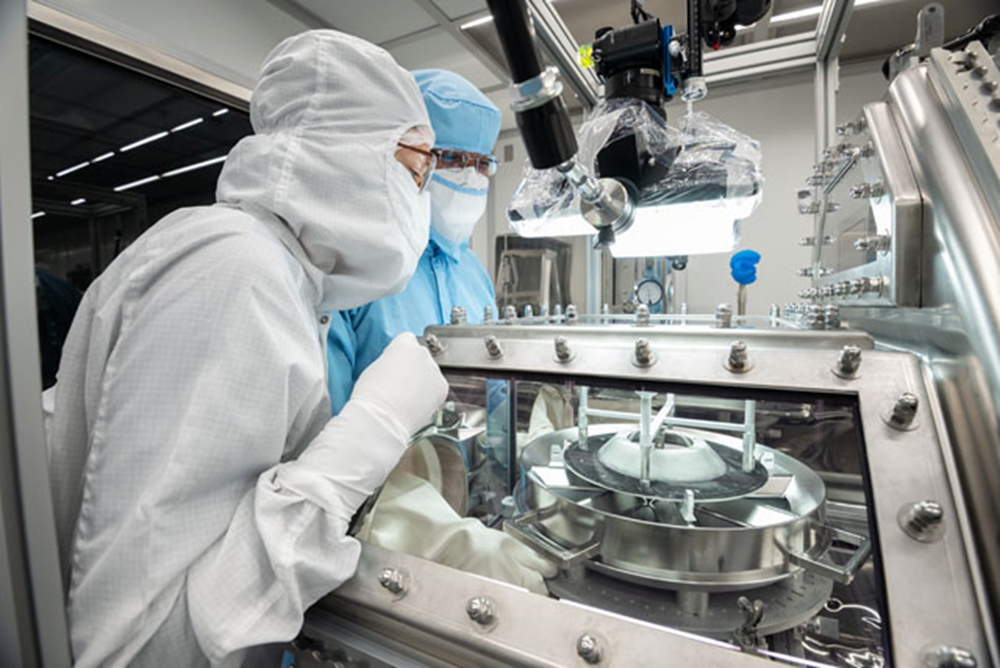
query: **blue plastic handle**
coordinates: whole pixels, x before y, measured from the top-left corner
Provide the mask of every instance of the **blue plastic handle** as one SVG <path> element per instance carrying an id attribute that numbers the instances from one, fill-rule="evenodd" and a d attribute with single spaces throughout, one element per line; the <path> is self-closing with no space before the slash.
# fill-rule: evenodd
<path id="1" fill-rule="evenodd" d="M 751 250 L 743 250 L 734 254 L 730 259 L 731 277 L 738 283 L 742 285 L 748 285 L 756 281 L 757 277 L 756 272 L 756 265 L 761 261 L 761 256 L 758 252 Z"/>

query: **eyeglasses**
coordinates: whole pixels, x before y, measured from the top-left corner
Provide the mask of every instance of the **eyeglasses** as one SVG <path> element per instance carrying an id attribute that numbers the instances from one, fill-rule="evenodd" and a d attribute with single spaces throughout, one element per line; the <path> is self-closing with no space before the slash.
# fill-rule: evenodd
<path id="1" fill-rule="evenodd" d="M 457 151 L 434 149 L 438 156 L 437 169 L 453 169 L 458 170 L 473 166 L 479 174 L 488 177 L 494 176 L 497 172 L 500 162 L 495 156 Z"/>
<path id="2" fill-rule="evenodd" d="M 412 159 L 401 160 L 401 162 L 410 172 L 416 181 L 419 193 L 423 193 L 431 180 L 438 164 L 439 157 L 437 152 L 433 150 L 428 150 L 420 147 L 398 142 L 396 147 L 406 149 L 427 158 L 426 160 Z"/>

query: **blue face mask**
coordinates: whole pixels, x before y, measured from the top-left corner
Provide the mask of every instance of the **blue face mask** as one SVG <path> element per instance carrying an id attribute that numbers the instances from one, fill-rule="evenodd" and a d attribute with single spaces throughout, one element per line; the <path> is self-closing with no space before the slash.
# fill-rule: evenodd
<path id="1" fill-rule="evenodd" d="M 447 240 L 454 242 L 463 242 L 468 241 L 476 224 L 486 210 L 489 180 L 472 168 L 466 168 L 459 171 L 448 171 L 435 173 L 427 190 L 431 197 L 431 224 L 435 231 Z"/>

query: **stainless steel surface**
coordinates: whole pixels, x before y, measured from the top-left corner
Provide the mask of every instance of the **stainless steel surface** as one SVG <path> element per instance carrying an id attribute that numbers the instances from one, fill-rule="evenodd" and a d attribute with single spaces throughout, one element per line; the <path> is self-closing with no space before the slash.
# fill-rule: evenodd
<path id="1" fill-rule="evenodd" d="M 652 326 L 642 330 L 655 352 L 671 362 L 646 368 L 633 366 L 634 328 L 628 326 L 584 327 L 445 327 L 428 329 L 446 341 L 447 351 L 436 359 L 442 368 L 453 371 L 466 370 L 488 375 L 493 368 L 530 378 L 537 374 L 584 380 L 588 385 L 601 378 L 648 383 L 680 381 L 689 386 L 776 389 L 786 392 L 827 393 L 855 396 L 869 469 L 873 518 L 880 529 L 877 536 L 885 588 L 891 593 L 885 606 L 892 623 L 891 645 L 894 661 L 899 665 L 919 665 L 921 648 L 932 644 L 964 646 L 982 661 L 991 656 L 987 640 L 993 625 L 976 596 L 977 571 L 969 567 L 976 557 L 968 551 L 960 513 L 963 503 L 941 423 L 935 416 L 937 403 L 930 376 L 924 377 L 920 359 L 906 353 L 874 349 L 870 336 L 852 330 L 800 331 L 781 329 L 741 330 L 740 335 L 754 351 L 754 369 L 745 374 L 731 374 L 718 361 L 728 356 L 732 333 L 705 325 L 690 325 L 676 327 Z M 949 530 L 935 543 L 916 543 L 897 525 L 897 509 L 931 495 L 941 504 Z M 882 413 L 905 391 L 917 396 L 925 414 L 910 431 L 895 430 L 882 422 Z M 865 372 L 859 379 L 845 380 L 830 372 L 830 364 L 841 349 L 853 343 L 865 352 Z M 481 338 L 486 331 L 500 336 L 506 352 L 502 365 L 493 365 L 482 353 Z M 572 336 L 577 356 L 570 364 L 560 364 L 552 356 L 552 336 Z"/>
<path id="2" fill-rule="evenodd" d="M 359 623 L 379 634 L 436 657 L 445 665 L 562 667 L 582 664 L 576 647 L 580 636 L 599 628 L 603 654 L 609 665 L 659 665 L 667 655 L 679 665 L 704 665 L 710 655 L 712 667 L 727 668 L 739 666 L 768 665 L 763 659 L 741 654 L 731 645 L 656 626 L 637 623 L 619 615 L 606 613 L 597 609 L 535 595 L 517 587 L 458 572 L 450 568 L 371 545 L 364 544 L 356 575 L 307 616 L 306 629 L 311 629 L 314 612 L 320 619 L 331 612 Z M 377 584 L 377 574 L 386 567 L 404 568 L 411 574 L 413 585 L 407 597 L 398 599 Z M 486 597 L 494 602 L 500 622 L 491 627 L 483 627 L 469 619 L 465 606 L 472 597 Z"/>
<path id="3" fill-rule="evenodd" d="M 69 666 L 71 662 L 66 623 L 62 568 L 59 562 L 53 506 L 50 492 L 40 400 L 41 386 L 32 244 L 28 96 L 28 56 L 26 2 L 4 1 L 0 3 L 0 134 L 0 664 L 11 666 Z"/>

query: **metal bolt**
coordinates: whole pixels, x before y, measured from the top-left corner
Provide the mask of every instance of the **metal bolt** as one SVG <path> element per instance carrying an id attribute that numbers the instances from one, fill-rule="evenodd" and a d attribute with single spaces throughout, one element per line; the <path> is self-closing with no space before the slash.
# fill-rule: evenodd
<path id="1" fill-rule="evenodd" d="M 531 304 L 527 304 L 524 308 L 523 317 L 528 318 L 532 318 L 534 315 L 533 307 Z"/>
<path id="2" fill-rule="evenodd" d="M 825 329 L 825 321 L 824 308 L 818 304 L 809 305 L 805 318 L 805 323 L 808 328 L 815 330 L 820 330 Z"/>
<path id="3" fill-rule="evenodd" d="M 912 426 L 919 406 L 919 401 L 917 396 L 912 393 L 905 392 L 898 398 L 893 407 L 888 420 L 889 425 L 899 429 L 906 429 Z"/>
<path id="4" fill-rule="evenodd" d="M 827 304 L 824 310 L 825 329 L 839 329 L 841 325 L 840 307 L 833 304 Z M 827 286 L 830 290 L 830 297 L 835 293 L 835 286 Z"/>
<path id="5" fill-rule="evenodd" d="M 517 320 L 517 316 L 516 307 L 513 305 L 508 305 L 504 307 L 503 314 L 503 319 L 506 324 L 511 324 Z"/>
<path id="6" fill-rule="evenodd" d="M 596 664 L 600 662 L 602 658 L 602 652 L 600 644 L 597 638 L 590 634 L 584 634 L 578 639 L 577 646 L 577 653 L 587 664 Z"/>
<path id="7" fill-rule="evenodd" d="M 561 304 L 556 304 L 553 308 L 553 315 L 556 316 L 562 316 L 563 314 L 563 308 Z"/>
<path id="8" fill-rule="evenodd" d="M 721 328 L 732 328 L 732 307 L 728 304 L 718 304 L 715 314 L 715 319 L 716 327 Z"/>
<path id="9" fill-rule="evenodd" d="M 922 542 L 928 542 L 938 539 L 943 528 L 944 515 L 942 507 L 936 501 L 927 500 L 915 503 L 908 507 L 904 507 L 899 516 L 900 527 L 911 537 Z"/>
<path id="10" fill-rule="evenodd" d="M 650 322 L 650 313 L 648 305 L 644 304 L 640 304 L 636 310 L 636 324 L 640 326 L 648 326 Z"/>
<path id="11" fill-rule="evenodd" d="M 680 308 L 679 313 L 681 315 L 688 315 L 688 303 L 684 302 L 680 304 Z"/>
<path id="12" fill-rule="evenodd" d="M 776 319 L 781 317 L 781 307 L 776 303 L 771 303 L 769 309 L 769 318 Z"/>
<path id="13" fill-rule="evenodd" d="M 639 339 L 636 341 L 634 362 L 641 367 L 651 366 L 656 360 L 655 355 L 652 350 L 650 343 L 647 339 Z"/>
<path id="14" fill-rule="evenodd" d="M 571 304 L 566 306 L 566 321 L 567 325 L 572 325 L 576 323 L 577 317 L 577 310 L 575 306 Z"/>
<path id="15" fill-rule="evenodd" d="M 805 267 L 797 270 L 796 275 L 800 277 L 812 277 L 814 272 L 812 267 Z"/>
<path id="16" fill-rule="evenodd" d="M 880 182 L 869 183 L 865 182 L 851 187 L 849 191 L 849 197 L 852 199 L 870 199 L 882 197 L 885 193 L 885 188 L 884 184 Z"/>
<path id="17" fill-rule="evenodd" d="M 452 308 L 450 321 L 452 325 L 463 325 L 467 324 L 467 313 L 465 308 L 460 306 L 456 306 Z"/>
<path id="18" fill-rule="evenodd" d="M 483 597 L 474 597 L 468 601 L 466 611 L 469 617 L 478 624 L 485 626 L 492 624 L 495 619 L 494 606 L 493 602 L 489 598 Z"/>
<path id="19" fill-rule="evenodd" d="M 891 243 L 891 239 L 889 235 L 876 235 L 874 236 L 869 236 L 858 239 L 854 242 L 854 248 L 859 251 L 884 251 L 889 250 Z"/>
<path id="20" fill-rule="evenodd" d="M 387 567 L 379 573 L 378 578 L 379 584 L 393 594 L 399 594 L 405 591 L 406 587 L 404 574 L 395 568 Z"/>
<path id="21" fill-rule="evenodd" d="M 731 370 L 739 372 L 747 370 L 749 361 L 747 344 L 742 341 L 735 341 L 731 346 L 728 358 L 728 362 L 727 366 Z"/>
<path id="22" fill-rule="evenodd" d="M 972 653 L 963 648 L 951 646 L 939 646 L 923 653 L 923 665 L 930 668 L 977 668 L 977 661 Z"/>
<path id="23" fill-rule="evenodd" d="M 983 86 L 989 93 L 997 92 L 998 89 L 1000 89 L 1000 83 L 996 80 L 991 80 L 984 82 Z"/>
<path id="24" fill-rule="evenodd" d="M 862 349 L 855 345 L 846 345 L 840 352 L 834 372 L 839 376 L 847 378 L 854 377 L 859 370 L 862 359 Z"/>
<path id="25" fill-rule="evenodd" d="M 603 303 L 601 309 L 601 314 L 604 315 L 609 315 L 610 313 L 610 308 L 609 304 L 605 303 Z"/>
<path id="26" fill-rule="evenodd" d="M 439 355 L 443 350 L 443 345 L 437 336 L 433 334 L 427 334 L 425 337 L 425 342 L 428 349 L 432 355 Z"/>
<path id="27" fill-rule="evenodd" d="M 573 357 L 573 353 L 568 344 L 568 341 L 565 337 L 557 336 L 554 341 L 556 357 L 558 361 L 564 363 L 570 361 Z"/>
<path id="28" fill-rule="evenodd" d="M 497 359 L 503 355 L 503 351 L 498 339 L 495 335 L 489 335 L 484 338 L 485 346 L 488 354 L 491 359 Z"/>
<path id="29" fill-rule="evenodd" d="M 984 76 L 988 73 L 989 69 L 985 64 L 980 64 L 973 69 L 973 72 L 980 77 Z"/>
<path id="30" fill-rule="evenodd" d="M 483 323 L 491 323 L 494 318 L 494 312 L 492 306 L 488 305 L 484 307 Z"/>

